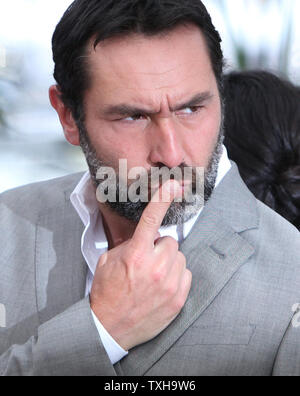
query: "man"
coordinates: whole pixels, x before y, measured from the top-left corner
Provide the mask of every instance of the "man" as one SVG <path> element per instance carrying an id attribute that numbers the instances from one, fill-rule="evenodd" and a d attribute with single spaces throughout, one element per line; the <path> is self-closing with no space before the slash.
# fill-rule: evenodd
<path id="1" fill-rule="evenodd" d="M 1 330 L 0 346 L 1 350 L 0 369 L 3 375 L 300 375 L 300 336 L 296 312 L 300 298 L 299 233 L 288 223 L 255 199 L 241 180 L 235 164 L 229 162 L 222 144 L 222 73 L 223 59 L 219 37 L 203 4 L 194 0 L 76 0 L 66 12 L 55 32 L 53 39 L 56 86 L 50 87 L 50 99 L 59 116 L 66 138 L 71 144 L 80 145 L 86 156 L 90 172 L 21 188 L 1 195 L 1 262 L 0 299 L 6 308 L 7 327 Z M 205 168 L 205 205 L 202 209 L 195 194 L 192 202 L 175 203 L 189 186 L 173 181 L 160 185 L 149 203 L 116 201 L 105 203 L 96 201 L 96 188 L 99 184 L 98 171 L 105 166 L 117 171 L 119 159 L 127 159 L 128 170 L 142 166 L 150 176 L 150 168 Z M 170 193 L 167 202 L 159 199 L 164 191 Z"/>

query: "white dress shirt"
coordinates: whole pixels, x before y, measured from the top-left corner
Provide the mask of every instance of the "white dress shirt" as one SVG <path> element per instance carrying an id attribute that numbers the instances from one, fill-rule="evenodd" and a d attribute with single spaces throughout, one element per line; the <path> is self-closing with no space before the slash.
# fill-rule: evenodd
<path id="1" fill-rule="evenodd" d="M 99 259 L 108 249 L 108 243 L 103 226 L 102 219 L 97 200 L 94 187 L 89 172 L 86 172 L 72 193 L 70 199 L 76 211 L 80 217 L 85 227 L 81 241 L 81 250 L 84 258 L 88 266 L 88 272 L 86 284 L 86 297 L 90 293 L 92 286 L 94 276 Z M 115 364 L 129 353 L 123 350 L 110 335 L 103 326 L 92 311 L 92 315 L 99 333 L 101 341 L 110 359 L 112 364 Z M 181 226 L 176 226 L 162 227 L 159 231 L 161 237 L 170 236 L 177 240 L 180 243 L 188 236 L 197 220 L 202 210 L 202 208 L 197 215 Z M 219 165 L 216 183 L 216 187 L 231 168 L 231 164 L 228 157 L 226 148 L 223 145 L 223 153 Z"/>

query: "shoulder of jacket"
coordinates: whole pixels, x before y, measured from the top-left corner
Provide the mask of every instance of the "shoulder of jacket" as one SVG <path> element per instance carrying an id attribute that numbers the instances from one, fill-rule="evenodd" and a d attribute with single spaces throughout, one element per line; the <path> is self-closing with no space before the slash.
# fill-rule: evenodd
<path id="1" fill-rule="evenodd" d="M 278 277 L 278 285 L 287 282 L 284 287 L 299 294 L 300 274 L 299 256 L 300 248 L 300 232 L 292 224 L 258 200 L 258 209 L 260 213 L 259 222 L 259 227 L 255 234 L 253 234 L 252 241 L 257 247 L 258 258 L 262 263 L 265 273 L 273 273 L 274 278 Z"/>
<path id="2" fill-rule="evenodd" d="M 289 222 L 283 217 L 262 202 L 257 199 L 257 205 L 260 216 L 260 224 L 261 228 L 266 228 L 270 231 L 273 230 L 272 234 L 276 239 L 276 235 L 277 236 L 282 239 L 282 234 L 286 234 L 290 237 L 294 237 L 295 238 L 291 241 L 300 243 L 300 233 L 298 229 L 294 225 Z"/>
<path id="3" fill-rule="evenodd" d="M 81 173 L 77 173 L 54 179 L 30 184 L 6 191 L 0 194 L 0 210 L 10 210 L 14 212 L 19 212 L 23 214 L 29 211 L 33 215 L 37 215 L 43 211 L 49 210 L 57 207 L 57 206 L 62 204 L 76 186 L 83 174 Z"/>

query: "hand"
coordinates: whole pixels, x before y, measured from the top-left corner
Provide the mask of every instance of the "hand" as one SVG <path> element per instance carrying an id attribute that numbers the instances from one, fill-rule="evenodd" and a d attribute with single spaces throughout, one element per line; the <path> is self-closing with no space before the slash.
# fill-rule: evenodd
<path id="1" fill-rule="evenodd" d="M 174 239 L 169 237 L 157 239 L 157 234 L 165 215 L 171 204 L 181 190 L 177 182 L 167 182 L 171 191 L 170 202 L 157 202 L 162 191 L 158 190 L 146 208 L 132 238 L 116 248 L 106 253 L 100 258 L 94 279 L 90 298 L 92 310 L 109 333 L 123 349 L 128 350 L 152 339 L 162 332 L 178 315 L 182 309 L 187 299 L 191 287 L 192 275 L 190 271 L 186 269 L 186 260 L 184 256 L 179 250 L 178 244 Z M 167 183 L 162 188 L 167 188 Z"/>

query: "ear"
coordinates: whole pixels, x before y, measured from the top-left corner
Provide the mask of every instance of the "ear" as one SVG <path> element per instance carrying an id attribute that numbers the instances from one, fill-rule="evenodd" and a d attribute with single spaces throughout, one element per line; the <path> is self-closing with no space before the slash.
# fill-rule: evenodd
<path id="1" fill-rule="evenodd" d="M 54 85 L 49 88 L 49 96 L 52 107 L 55 109 L 59 117 L 61 124 L 63 128 L 65 137 L 67 141 L 73 145 L 80 146 L 79 137 L 79 131 L 70 109 L 65 105 L 61 99 L 61 94 L 59 90 L 58 86 Z"/>

